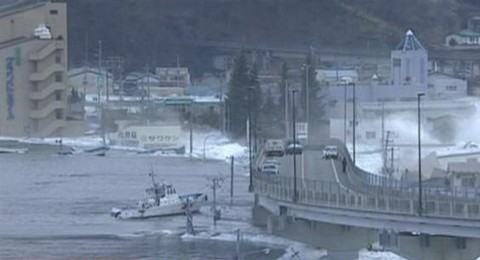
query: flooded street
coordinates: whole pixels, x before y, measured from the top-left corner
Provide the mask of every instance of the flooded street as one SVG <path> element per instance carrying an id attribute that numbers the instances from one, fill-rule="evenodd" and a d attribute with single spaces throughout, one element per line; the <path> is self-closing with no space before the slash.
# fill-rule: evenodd
<path id="1" fill-rule="evenodd" d="M 167 259 L 231 259 L 235 251 L 235 239 L 233 232 L 237 228 L 251 237 L 263 232 L 259 229 L 250 225 L 252 195 L 247 192 L 248 182 L 247 169 L 238 165 L 235 169 L 234 207 L 229 206 L 230 182 L 230 165 L 219 161 L 206 161 L 177 157 L 146 156 L 121 152 L 111 152 L 105 158 L 82 154 L 70 156 L 61 156 L 44 153 L 0 155 L 0 258 L 144 258 Z M 179 216 L 141 220 L 115 220 L 109 214 L 112 207 L 134 206 L 138 200 L 144 198 L 144 190 L 151 184 L 148 175 L 150 168 L 154 170 L 158 179 L 165 179 L 172 183 L 179 194 L 195 192 L 206 192 L 211 203 L 213 198 L 209 178 L 220 176 L 226 178 L 217 193 L 223 219 L 217 223 L 216 231 L 220 233 L 218 239 L 200 239 L 184 236 L 186 216 Z M 202 208 L 200 214 L 193 215 L 196 232 L 204 233 L 213 231 L 212 213 L 209 205 Z M 243 241 L 242 252 L 254 251 L 266 246 L 262 241 Z M 267 257 L 273 259 L 282 254 L 274 251 Z"/>

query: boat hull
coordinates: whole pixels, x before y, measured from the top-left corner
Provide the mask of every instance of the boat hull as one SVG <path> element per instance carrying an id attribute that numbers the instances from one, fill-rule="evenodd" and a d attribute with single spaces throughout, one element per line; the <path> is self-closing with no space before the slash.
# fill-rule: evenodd
<path id="1" fill-rule="evenodd" d="M 176 215 L 183 215 L 186 211 L 185 207 L 188 199 L 190 206 L 190 212 L 198 212 L 202 206 L 206 203 L 207 199 L 206 194 L 195 193 L 187 195 L 179 196 L 180 200 L 176 203 L 166 205 L 154 206 L 145 209 L 137 208 L 133 208 L 121 209 L 113 208 L 111 214 L 114 217 L 120 219 L 139 219 L 157 217 L 171 216 Z"/>

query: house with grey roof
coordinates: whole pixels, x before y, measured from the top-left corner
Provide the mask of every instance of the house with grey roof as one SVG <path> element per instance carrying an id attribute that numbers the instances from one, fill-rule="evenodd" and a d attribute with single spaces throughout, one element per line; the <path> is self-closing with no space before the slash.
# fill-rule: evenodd
<path id="1" fill-rule="evenodd" d="M 469 159 L 465 162 L 453 162 L 448 164 L 447 171 L 448 176 L 452 185 L 456 187 L 476 188 L 480 187 L 480 163 L 475 159 Z"/>
<path id="2" fill-rule="evenodd" d="M 476 16 L 469 19 L 468 26 L 467 28 L 451 34 L 445 37 L 445 46 L 452 48 L 463 49 L 480 48 L 480 16 Z"/>

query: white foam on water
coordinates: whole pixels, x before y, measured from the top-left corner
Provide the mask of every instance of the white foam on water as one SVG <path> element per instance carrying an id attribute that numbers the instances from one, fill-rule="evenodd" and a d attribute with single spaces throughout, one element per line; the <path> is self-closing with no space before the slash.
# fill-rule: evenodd
<path id="1" fill-rule="evenodd" d="M 302 259 L 319 259 L 327 254 L 326 250 L 314 248 L 305 244 L 284 238 L 263 234 L 241 233 L 241 241 L 245 241 L 268 248 L 269 246 L 274 247 L 283 247 L 286 251 L 284 255 L 278 259 L 291 259 L 292 255 L 296 255 Z M 201 232 L 195 235 L 185 234 L 181 236 L 182 239 L 188 241 L 199 239 L 204 239 L 224 241 L 234 242 L 237 240 L 237 236 L 235 232 L 223 233 L 205 232 Z"/>
<path id="2" fill-rule="evenodd" d="M 390 252 L 376 251 L 369 251 L 365 249 L 363 249 L 359 251 L 359 260 L 407 260 L 395 254 Z"/>

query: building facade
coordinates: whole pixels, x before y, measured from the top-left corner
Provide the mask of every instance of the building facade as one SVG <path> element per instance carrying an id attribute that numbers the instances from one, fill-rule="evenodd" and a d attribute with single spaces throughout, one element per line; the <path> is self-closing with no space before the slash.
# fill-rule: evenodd
<path id="1" fill-rule="evenodd" d="M 468 22 L 468 26 L 467 28 L 449 35 L 445 39 L 445 46 L 452 48 L 480 48 L 480 16 L 475 16 L 470 18 Z"/>
<path id="2" fill-rule="evenodd" d="M 45 2 L 41 3 L 23 4 L 18 6 L 14 5 L 0 11 L 0 70 L 0 136 L 33 136 L 37 137 L 60 136 L 66 126 L 67 102 L 66 84 L 67 80 L 67 9 L 65 3 L 58 3 Z M 40 25 L 44 25 L 50 32 L 51 38 L 39 37 L 35 35 L 35 31 Z"/>

